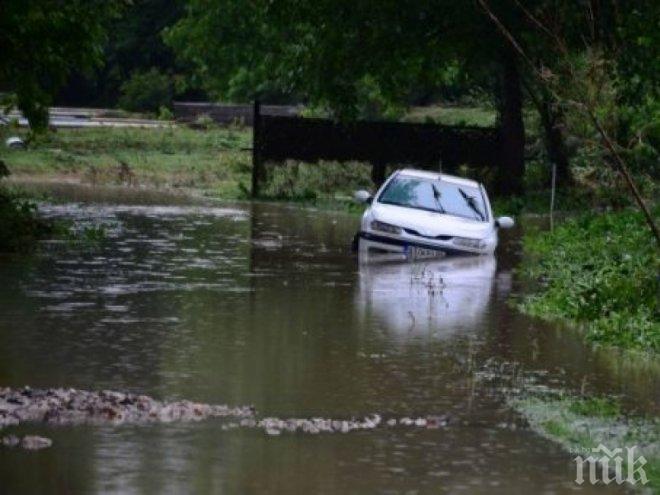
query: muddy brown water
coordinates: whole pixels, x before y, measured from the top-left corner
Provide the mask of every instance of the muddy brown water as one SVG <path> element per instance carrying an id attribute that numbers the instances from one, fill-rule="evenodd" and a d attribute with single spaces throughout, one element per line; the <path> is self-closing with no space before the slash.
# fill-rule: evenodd
<path id="1" fill-rule="evenodd" d="M 505 234 L 496 257 L 452 259 L 422 264 L 359 264 L 348 248 L 359 217 L 263 203 L 213 205 L 140 195 L 113 205 L 111 192 L 98 204 L 85 191 L 71 188 L 59 193 L 70 202 L 43 204 L 44 215 L 73 220 L 78 225 L 105 224 L 108 239 L 98 247 L 46 243 L 39 255 L 0 259 L 0 386 L 65 387 L 126 390 L 170 400 L 185 399 L 211 403 L 253 404 L 262 416 L 347 418 L 374 413 L 391 416 L 449 414 L 454 422 L 441 430 L 384 428 L 347 434 L 283 434 L 274 438 L 254 429 L 222 430 L 222 421 L 210 420 L 192 424 L 51 427 L 37 424 L 22 425 L 11 433 L 41 434 L 53 439 L 53 447 L 36 453 L 0 448 L 0 493 L 562 493 L 577 490 L 602 492 L 604 487 L 576 486 L 573 456 L 532 432 L 505 404 L 501 393 L 473 379 L 473 371 L 490 359 L 520 362 L 524 369 L 546 371 L 551 386 L 619 394 L 634 408 L 657 411 L 658 375 L 638 368 L 615 355 L 585 346 L 577 334 L 521 316 L 506 303 L 521 290 L 511 272 L 519 261 L 519 229 Z"/>

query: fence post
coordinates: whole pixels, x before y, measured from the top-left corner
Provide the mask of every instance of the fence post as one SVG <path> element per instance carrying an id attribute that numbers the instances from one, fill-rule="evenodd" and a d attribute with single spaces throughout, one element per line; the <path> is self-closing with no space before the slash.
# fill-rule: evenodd
<path id="1" fill-rule="evenodd" d="M 371 177 L 374 184 L 378 189 L 382 185 L 385 180 L 386 164 L 380 161 L 372 163 Z"/>
<path id="2" fill-rule="evenodd" d="M 252 158 L 252 173 L 251 196 L 254 198 L 259 196 L 259 180 L 262 175 L 262 164 L 260 151 L 261 147 L 261 125 L 260 104 L 259 100 L 254 100 L 253 119 L 253 135 Z"/>

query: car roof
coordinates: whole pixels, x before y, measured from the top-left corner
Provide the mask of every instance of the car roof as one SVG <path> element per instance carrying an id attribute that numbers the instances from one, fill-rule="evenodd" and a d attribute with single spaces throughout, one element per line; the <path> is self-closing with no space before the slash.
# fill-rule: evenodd
<path id="1" fill-rule="evenodd" d="M 445 174 L 442 173 L 416 169 L 401 169 L 399 174 L 411 177 L 422 178 L 432 180 L 437 180 L 444 181 L 467 186 L 479 187 L 479 183 L 471 179 Z"/>

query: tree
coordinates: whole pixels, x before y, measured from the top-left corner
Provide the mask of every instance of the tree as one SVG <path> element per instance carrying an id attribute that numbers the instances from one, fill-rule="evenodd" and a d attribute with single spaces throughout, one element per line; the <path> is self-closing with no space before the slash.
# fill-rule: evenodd
<path id="1" fill-rule="evenodd" d="M 448 0 L 426 0 L 411 2 L 388 0 L 287 0 L 275 2 L 264 0 L 190 0 L 185 15 L 173 28 L 167 29 L 165 39 L 181 57 L 192 63 L 205 82 L 210 93 L 221 98 L 231 97 L 238 82 L 247 81 L 253 88 L 252 95 L 244 91 L 243 96 L 259 96 L 263 90 L 302 95 L 310 104 L 330 109 L 338 119 L 355 119 L 360 113 L 360 109 L 369 107 L 369 98 L 402 105 L 416 89 L 441 84 L 448 68 L 459 68 L 490 86 L 499 81 L 501 109 L 508 192 L 520 194 L 522 185 L 524 133 L 518 60 L 473 3 Z"/>
<path id="2" fill-rule="evenodd" d="M 119 0 L 3 0 L 0 9 L 0 88 L 15 94 L 17 104 L 29 121 L 33 131 L 43 130 L 48 125 L 48 108 L 55 94 L 65 82 L 72 71 L 91 69 L 102 61 L 102 47 L 106 36 L 105 27 L 108 20 L 117 14 L 121 6 Z"/>
<path id="3" fill-rule="evenodd" d="M 177 63 L 170 47 L 164 44 L 162 37 L 162 30 L 174 24 L 184 13 L 184 0 L 132 0 L 122 10 L 121 15 L 113 18 L 109 24 L 107 39 L 103 47 L 104 63 L 91 72 L 74 71 L 65 85 L 57 95 L 56 102 L 66 105 L 113 107 L 118 104 L 123 93 L 122 86 L 130 79 L 157 71 L 168 78 L 170 88 L 175 94 L 190 98 L 204 97 L 193 74 L 185 64 Z"/>
<path id="4" fill-rule="evenodd" d="M 540 86 L 561 110 L 570 116 L 576 129 L 584 129 L 598 138 L 593 140 L 605 163 L 609 163 L 620 175 L 640 209 L 659 246 L 660 242 L 660 231 L 623 157 L 624 144 L 614 138 L 621 128 L 621 110 L 627 99 L 629 103 L 641 100 L 630 95 L 625 89 L 626 78 L 628 54 L 623 55 L 617 50 L 630 45 L 631 17 L 635 26 L 631 54 L 631 66 L 642 59 L 652 67 L 650 72 L 638 65 L 634 73 L 637 78 L 636 85 L 648 89 L 641 102 L 657 101 L 659 85 L 656 78 L 659 59 L 656 52 L 650 56 L 634 52 L 634 44 L 645 45 L 657 35 L 660 6 L 655 2 L 639 0 L 631 11 L 621 12 L 617 1 L 587 2 L 583 10 L 573 8 L 572 2 L 538 2 L 532 11 L 516 1 L 519 11 L 534 27 L 541 38 L 549 41 L 545 52 L 536 56 L 533 50 L 538 43 L 531 43 L 515 33 L 485 0 L 477 1 L 511 47 L 527 65 Z M 640 21 L 640 6 L 647 7 L 642 11 L 652 22 Z M 571 23 L 565 21 L 572 16 L 578 15 Z M 660 115 L 656 114 L 655 120 L 660 123 Z M 640 132 L 636 137 L 641 141 L 642 137 Z M 639 84 L 641 79 L 647 84 Z M 558 18 L 564 22 L 558 24 Z"/>
<path id="5" fill-rule="evenodd" d="M 153 68 L 145 72 L 137 71 L 132 74 L 131 78 L 124 82 L 121 87 L 122 95 L 118 102 L 121 108 L 131 111 L 147 111 L 156 112 L 162 107 L 169 107 L 172 99 L 172 87 L 170 79 L 167 75 L 160 73 L 157 69 Z"/>

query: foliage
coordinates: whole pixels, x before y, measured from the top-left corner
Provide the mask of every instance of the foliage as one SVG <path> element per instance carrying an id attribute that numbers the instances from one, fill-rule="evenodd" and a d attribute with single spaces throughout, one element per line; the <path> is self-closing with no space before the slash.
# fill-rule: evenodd
<path id="1" fill-rule="evenodd" d="M 29 250 L 34 246 L 37 240 L 51 231 L 51 225 L 39 219 L 36 212 L 36 205 L 31 201 L 0 188 L 0 253 L 17 253 Z"/>
<path id="2" fill-rule="evenodd" d="M 174 113 L 166 106 L 160 106 L 159 110 L 158 111 L 158 116 L 157 116 L 159 120 L 167 121 L 171 121 L 174 120 Z"/>
<path id="3" fill-rule="evenodd" d="M 636 454 L 644 456 L 647 462 L 644 469 L 649 482 L 644 489 L 657 490 L 660 485 L 660 423 L 657 418 L 630 417 L 624 418 L 620 417 L 621 407 L 617 399 L 607 398 L 586 398 L 565 396 L 558 398 L 532 397 L 515 397 L 509 401 L 510 405 L 527 419 L 533 430 L 543 436 L 561 444 L 567 451 L 585 453 L 602 443 L 610 449 L 626 446 L 637 446 Z"/>
<path id="4" fill-rule="evenodd" d="M 119 106 L 124 109 L 130 111 L 144 111 L 155 112 L 162 108 L 170 107 L 172 102 L 173 90 L 169 76 L 160 72 L 154 68 L 149 69 L 151 70 L 134 72 L 129 79 L 122 84 L 121 89 L 122 94 L 119 100 Z"/>
<path id="5" fill-rule="evenodd" d="M 74 71 L 69 79 L 57 96 L 56 101 L 58 105 L 75 106 L 112 107 L 117 105 L 121 96 L 121 86 L 135 73 L 142 73 L 154 69 L 168 76 L 170 85 L 177 96 L 184 98 L 197 98 L 206 96 L 198 90 L 199 84 L 195 77 L 184 64 L 177 63 L 170 48 L 163 43 L 161 34 L 163 29 L 177 21 L 184 11 L 185 0 L 124 0 L 125 4 L 120 16 L 110 20 L 107 38 L 103 45 L 104 64 L 91 71 Z"/>
<path id="6" fill-rule="evenodd" d="M 262 195 L 267 198 L 314 202 L 318 200 L 342 198 L 351 198 L 354 191 L 360 189 L 368 189 L 372 187 L 371 176 L 371 168 L 369 164 L 353 162 L 342 163 L 330 162 L 322 162 L 315 164 L 303 163 L 290 161 L 285 164 L 267 167 L 269 173 L 262 190 Z"/>
<path id="7" fill-rule="evenodd" d="M 350 118 L 360 114 L 371 115 L 374 111 L 386 114 L 409 99 L 410 95 L 426 87 L 436 88 L 446 83 L 454 84 L 466 63 L 479 68 L 492 79 L 488 56 L 499 47 L 483 43 L 484 37 L 495 35 L 493 29 L 483 22 L 473 4 L 447 1 L 419 3 L 402 8 L 399 3 L 368 0 L 353 2 L 316 1 L 250 2 L 231 0 L 190 0 L 185 17 L 166 31 L 165 40 L 183 59 L 191 63 L 214 95 L 227 97 L 237 93 L 235 88 L 246 82 L 251 91 L 242 95 L 250 98 L 269 91 L 287 95 L 300 95 L 314 105 L 331 109 L 341 118 Z M 478 44 L 475 36 L 482 34 Z M 475 53 L 481 64 L 475 63 Z"/>
<path id="8" fill-rule="evenodd" d="M 446 105 L 436 104 L 422 107 L 411 107 L 402 120 L 412 122 L 434 123 L 444 125 L 488 127 L 492 127 L 496 124 L 497 114 L 493 108 L 489 108 L 482 105 Z"/>
<path id="9" fill-rule="evenodd" d="M 250 130 L 216 127 L 206 130 L 201 130 L 165 125 L 160 128 L 99 128 L 61 129 L 34 139 L 27 150 L 12 150 L 5 147 L 0 148 L 0 159 L 4 160 L 18 181 L 26 175 L 35 178 L 76 179 L 93 185 L 118 184 L 137 186 L 200 188 L 207 193 L 229 198 L 241 196 L 239 184 L 250 184 L 251 154 L 247 150 L 252 142 Z M 0 127 L 0 140 L 4 134 Z"/>
<path id="10" fill-rule="evenodd" d="M 518 24 L 502 23 L 518 44 L 520 54 L 530 68 L 526 88 L 541 113 L 545 103 L 551 118 L 551 126 L 562 135 L 572 152 L 574 165 L 613 170 L 613 154 L 605 145 L 595 122 L 618 144 L 619 151 L 633 172 L 647 174 L 656 180 L 659 176 L 657 131 L 660 126 L 660 83 L 656 75 L 660 69 L 659 34 L 660 3 L 650 0 L 633 1 L 623 10 L 615 0 L 600 1 L 596 7 L 591 1 L 577 5 L 569 0 L 541 1 L 526 5 L 518 4 L 519 13 L 528 27 L 520 32 Z M 610 179 L 600 185 L 611 188 L 618 187 Z M 598 171 L 597 175 L 606 179 L 608 174 Z M 562 147 L 555 143 L 555 150 Z"/>
<path id="11" fill-rule="evenodd" d="M 524 246 L 529 258 L 524 265 L 524 273 L 542 283 L 540 293 L 527 298 L 521 308 L 529 313 L 543 317 L 561 318 L 583 326 L 590 341 L 632 349 L 660 352 L 660 303 L 657 296 L 660 290 L 660 280 L 657 275 L 660 268 L 660 261 L 651 235 L 645 227 L 641 214 L 625 211 L 616 213 L 589 214 L 567 221 L 552 232 L 531 232 L 525 235 Z"/>
<path id="12" fill-rule="evenodd" d="M 609 397 L 592 397 L 588 398 L 576 399 L 569 404 L 569 411 L 576 414 L 584 416 L 606 417 L 618 418 L 621 414 L 621 405 L 616 399 Z"/>
<path id="13" fill-rule="evenodd" d="M 298 1 L 191 0 L 184 16 L 164 34 L 167 43 L 192 66 L 214 96 L 249 98 L 276 92 L 298 98 L 341 119 L 399 117 L 415 95 L 432 94 L 440 88 L 462 85 L 466 93 L 484 91 L 499 104 L 506 166 L 512 171 L 505 181 L 497 181 L 501 189 L 521 194 L 522 130 L 517 94 L 520 88 L 517 73 L 522 73 L 525 87 L 540 114 L 547 154 L 541 157 L 560 163 L 559 179 L 562 184 L 570 182 L 569 158 L 564 140 L 572 140 L 583 151 L 578 161 L 591 167 L 608 168 L 610 158 L 584 109 L 590 108 L 621 145 L 636 137 L 629 156 L 641 172 L 657 169 L 657 149 L 648 137 L 649 129 L 639 127 L 638 115 L 652 112 L 658 96 L 650 79 L 656 79 L 648 66 L 657 67 L 658 59 L 651 56 L 656 49 L 640 50 L 640 45 L 650 47 L 658 32 L 655 22 L 639 15 L 642 11 L 657 12 L 657 2 L 643 0 L 632 9 L 618 9 L 616 2 L 605 0 L 595 13 L 589 10 L 590 3 L 577 5 L 572 2 L 543 0 L 527 4 L 496 1 L 487 2 L 503 25 L 514 34 L 525 55 L 515 51 L 476 2 L 419 2 L 402 7 L 399 2 L 364 0 L 350 2 Z M 632 85 L 643 87 L 652 100 L 646 104 L 627 96 L 626 88 Z M 634 55 L 637 70 L 631 72 L 624 56 L 629 48 Z"/>
<path id="14" fill-rule="evenodd" d="M 43 219 L 39 215 L 33 194 L 29 194 L 23 191 L 6 188 L 0 188 L 0 254 L 15 254 L 32 252 L 38 244 L 39 240 L 52 238 L 64 241 L 70 246 L 92 247 L 99 244 L 106 239 L 106 228 L 102 225 L 84 225 L 77 228 L 72 222 L 61 220 Z"/>
<path id="15" fill-rule="evenodd" d="M 25 1 L 21 0 L 3 0 L 0 14 L 0 87 L 15 93 L 18 106 L 30 122 L 32 128 L 36 131 L 45 129 L 48 123 L 48 107 L 52 102 L 53 96 L 61 87 L 74 69 L 81 70 L 90 69 L 102 61 L 102 45 L 105 38 L 105 27 L 108 20 L 119 12 L 119 0 L 72 0 L 64 2 L 56 0 Z"/>
<path id="16" fill-rule="evenodd" d="M 6 253 L 21 252 L 29 249 L 33 246 L 37 239 L 50 230 L 50 225 L 38 219 L 36 212 L 36 205 L 32 202 L 15 193 L 11 192 L 0 185 L 0 253 Z M 10 171 L 2 160 L 0 160 L 0 181 L 10 175 Z"/>

